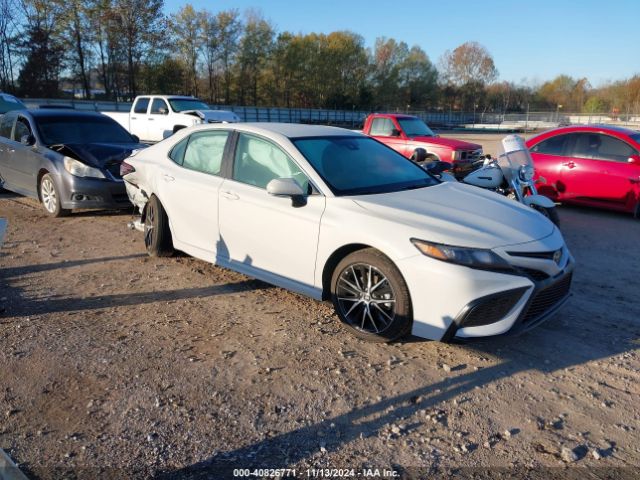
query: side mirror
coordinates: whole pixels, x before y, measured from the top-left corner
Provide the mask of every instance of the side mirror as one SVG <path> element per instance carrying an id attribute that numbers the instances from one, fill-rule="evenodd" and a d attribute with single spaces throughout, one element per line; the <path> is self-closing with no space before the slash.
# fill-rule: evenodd
<path id="1" fill-rule="evenodd" d="M 411 158 L 412 161 L 419 164 L 424 162 L 426 160 L 427 156 L 427 151 L 423 148 L 417 148 L 414 152 Z"/>
<path id="2" fill-rule="evenodd" d="M 435 176 L 441 175 L 444 171 L 452 169 L 452 164 L 448 162 L 438 161 L 434 161 L 426 165 L 425 168 L 427 172 Z"/>
<path id="3" fill-rule="evenodd" d="M 292 178 L 277 178 L 270 181 L 267 185 L 267 192 L 269 195 L 281 197 L 290 197 L 292 201 L 292 206 L 299 207 L 306 205 L 305 193 L 300 185 Z"/>
<path id="4" fill-rule="evenodd" d="M 33 146 L 36 142 L 35 137 L 31 134 L 27 134 L 29 135 L 23 135 L 20 140 L 20 144 L 27 146 Z"/>
<path id="5" fill-rule="evenodd" d="M 394 137 L 400 137 L 401 135 L 401 133 L 399 129 L 393 128 L 391 131 L 391 136 Z"/>
<path id="6" fill-rule="evenodd" d="M 631 155 L 628 159 L 628 163 L 640 166 L 640 155 L 636 155 L 638 154 L 634 155 Z"/>
<path id="7" fill-rule="evenodd" d="M 133 140 L 136 142 L 134 143 L 140 143 L 140 138 L 136 135 L 131 135 Z"/>

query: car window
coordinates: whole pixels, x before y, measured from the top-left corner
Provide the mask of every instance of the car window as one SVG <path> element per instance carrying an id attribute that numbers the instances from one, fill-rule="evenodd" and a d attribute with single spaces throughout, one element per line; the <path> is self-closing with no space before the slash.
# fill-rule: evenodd
<path id="1" fill-rule="evenodd" d="M 547 139 L 535 145 L 531 150 L 533 152 L 550 155 L 563 155 L 565 151 L 565 147 L 567 143 L 568 135 L 558 135 Z"/>
<path id="2" fill-rule="evenodd" d="M 577 136 L 573 152 L 573 157 L 605 160 L 622 162 L 626 163 L 631 155 L 636 154 L 635 150 L 627 143 L 612 136 L 595 133 L 584 133 Z"/>
<path id="3" fill-rule="evenodd" d="M 139 98 L 135 105 L 134 109 L 134 113 L 141 114 L 146 114 L 150 99 L 146 97 L 142 97 L 144 98 Z"/>
<path id="4" fill-rule="evenodd" d="M 16 114 L 11 114 L 9 113 L 5 115 L 0 119 L 0 136 L 7 138 L 10 138 L 13 125 L 17 116 Z"/>
<path id="5" fill-rule="evenodd" d="M 20 142 L 21 138 L 26 135 L 31 135 L 31 129 L 27 121 L 23 118 L 18 118 L 14 131 L 13 140 Z"/>
<path id="6" fill-rule="evenodd" d="M 370 135 L 377 136 L 392 136 L 394 125 L 391 119 L 385 118 L 375 118 L 372 122 L 371 128 Z"/>
<path id="7" fill-rule="evenodd" d="M 230 132 L 220 130 L 216 131 L 198 132 L 191 135 L 185 150 L 182 165 L 183 167 L 209 174 L 219 175 L 221 168 L 225 146 Z"/>
<path id="8" fill-rule="evenodd" d="M 264 189 L 270 181 L 277 178 L 294 178 L 304 191 L 309 191 L 309 182 L 306 176 L 292 159 L 280 148 L 268 141 L 251 135 L 240 134 L 235 156 L 233 171 L 233 179 L 240 182 L 256 186 Z"/>
<path id="9" fill-rule="evenodd" d="M 168 107 L 166 103 L 163 99 L 155 98 L 152 103 L 150 113 L 153 114 L 159 114 L 163 115 L 168 113 Z"/>
<path id="10" fill-rule="evenodd" d="M 185 150 L 189 140 L 189 137 L 187 137 L 174 146 L 169 153 L 169 158 L 179 165 L 183 164 Z"/>

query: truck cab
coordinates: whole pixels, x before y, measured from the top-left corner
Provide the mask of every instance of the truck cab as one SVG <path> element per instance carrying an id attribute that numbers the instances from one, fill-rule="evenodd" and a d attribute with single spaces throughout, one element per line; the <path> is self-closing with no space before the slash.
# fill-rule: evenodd
<path id="1" fill-rule="evenodd" d="M 410 159 L 421 162 L 442 161 L 453 163 L 454 171 L 461 172 L 466 171 L 472 163 L 480 158 L 483 152 L 481 145 L 454 139 L 440 137 L 431 130 L 426 123 L 419 118 L 414 116 L 401 114 L 382 114 L 376 113 L 368 116 L 365 121 L 363 132 L 390 147 Z M 423 152 L 419 156 L 420 148 L 426 152 L 426 159 Z"/>

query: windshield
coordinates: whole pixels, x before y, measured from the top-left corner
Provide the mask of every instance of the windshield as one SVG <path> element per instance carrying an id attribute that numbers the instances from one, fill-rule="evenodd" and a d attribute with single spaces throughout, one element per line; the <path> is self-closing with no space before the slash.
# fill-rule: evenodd
<path id="1" fill-rule="evenodd" d="M 517 173 L 522 166 L 528 166 L 533 167 L 533 160 L 523 138 L 517 135 L 509 135 L 504 137 L 498 148 L 498 163 L 507 181 L 510 181 Z"/>
<path id="2" fill-rule="evenodd" d="M 172 108 L 175 112 L 179 112 L 193 110 L 210 110 L 210 107 L 205 103 L 199 100 L 195 99 L 168 99 L 169 102 Z"/>
<path id="3" fill-rule="evenodd" d="M 109 117 L 84 115 L 78 116 L 62 116 L 38 117 L 35 120 L 44 145 L 101 143 L 114 144 L 124 143 L 126 144 L 137 143 L 125 129 Z"/>
<path id="4" fill-rule="evenodd" d="M 430 137 L 435 136 L 434 132 L 421 120 L 417 118 L 398 118 L 397 120 L 405 134 L 410 137 L 419 136 L 428 136 Z"/>
<path id="5" fill-rule="evenodd" d="M 0 114 L 3 114 L 13 110 L 17 110 L 26 109 L 26 106 L 16 98 L 11 95 L 5 94 L 0 94 Z"/>
<path id="6" fill-rule="evenodd" d="M 398 153 L 373 139 L 365 137 L 311 137 L 291 140 L 331 189 L 334 194 L 340 196 L 383 193 L 430 186 L 439 183 L 424 170 Z"/>

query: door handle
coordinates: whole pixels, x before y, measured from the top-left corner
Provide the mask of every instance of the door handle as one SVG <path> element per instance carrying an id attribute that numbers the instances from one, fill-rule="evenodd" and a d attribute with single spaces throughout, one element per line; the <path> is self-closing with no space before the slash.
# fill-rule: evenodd
<path id="1" fill-rule="evenodd" d="M 130 116 L 131 120 L 135 120 L 138 118 L 136 117 L 131 117 Z"/>
<path id="2" fill-rule="evenodd" d="M 176 179 L 173 176 L 166 174 L 163 175 L 164 180 L 168 182 L 169 181 L 173 181 Z"/>
<path id="3" fill-rule="evenodd" d="M 631 183 L 640 183 L 640 176 L 638 177 L 630 177 L 629 180 Z"/>
<path id="4" fill-rule="evenodd" d="M 152 121 L 155 119 L 152 118 L 148 118 L 148 121 Z"/>
<path id="5" fill-rule="evenodd" d="M 576 166 L 575 162 L 571 161 L 567 162 L 561 164 L 569 168 L 574 168 Z"/>
<path id="6" fill-rule="evenodd" d="M 231 200 L 239 200 L 240 197 L 236 194 L 232 192 L 228 191 L 224 191 L 220 194 L 225 198 Z"/>

